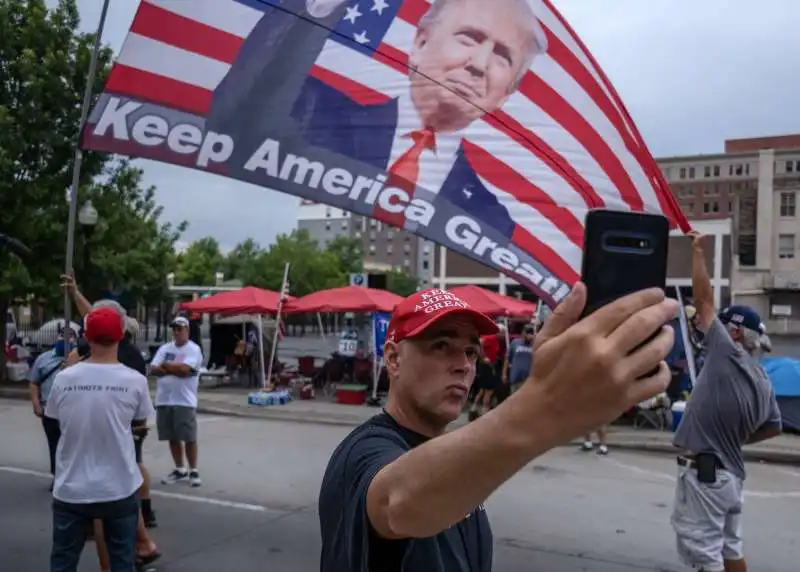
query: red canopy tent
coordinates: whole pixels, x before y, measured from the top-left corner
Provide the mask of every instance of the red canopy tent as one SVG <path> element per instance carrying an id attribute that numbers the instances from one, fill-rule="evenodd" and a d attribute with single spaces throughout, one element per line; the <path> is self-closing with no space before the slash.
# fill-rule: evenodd
<path id="1" fill-rule="evenodd" d="M 393 293 L 384 290 L 367 288 L 356 286 L 343 287 L 319 291 L 291 301 L 286 304 L 283 311 L 287 313 L 309 313 L 316 312 L 321 313 L 328 312 L 333 313 L 356 312 L 391 312 L 394 308 L 403 298 Z"/>
<path id="2" fill-rule="evenodd" d="M 246 314 L 269 315 L 276 314 L 280 300 L 280 293 L 253 287 L 246 287 L 239 290 L 219 293 L 209 297 L 181 304 L 180 309 L 187 311 L 201 313 L 237 314 Z M 285 300 L 293 300 L 288 295 Z"/>
<path id="3" fill-rule="evenodd" d="M 532 317 L 536 311 L 536 304 L 507 296 L 473 285 L 466 285 L 453 288 L 447 291 L 462 299 L 475 309 L 493 318 L 504 317 Z"/>

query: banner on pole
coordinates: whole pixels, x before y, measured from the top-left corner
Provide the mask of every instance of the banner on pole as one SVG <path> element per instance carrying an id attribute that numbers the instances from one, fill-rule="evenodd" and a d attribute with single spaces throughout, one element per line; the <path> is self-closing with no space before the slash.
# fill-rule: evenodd
<path id="1" fill-rule="evenodd" d="M 372 317 L 373 325 L 373 345 L 377 359 L 382 359 L 384 354 L 384 345 L 386 340 L 386 336 L 391 315 L 390 313 L 373 313 Z"/>

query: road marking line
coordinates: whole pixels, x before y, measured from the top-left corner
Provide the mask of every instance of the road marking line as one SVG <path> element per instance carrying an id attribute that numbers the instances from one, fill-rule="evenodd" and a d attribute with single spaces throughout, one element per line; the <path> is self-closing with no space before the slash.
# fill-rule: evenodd
<path id="1" fill-rule="evenodd" d="M 233 509 L 244 510 L 252 512 L 266 512 L 268 509 L 262 505 L 250 504 L 192 495 L 151 489 L 151 496 L 186 501 Z M 51 479 L 51 474 L 39 471 L 22 468 L 6 466 L 0 466 L 0 472 L 4 472 L 9 473 L 46 479 Z"/>
<path id="2" fill-rule="evenodd" d="M 675 476 L 660 472 L 645 469 L 624 463 L 608 458 L 604 458 L 603 462 L 613 465 L 619 468 L 640 474 L 650 476 L 667 480 L 674 483 L 677 480 Z M 775 492 L 771 491 L 757 491 L 745 490 L 744 494 L 747 497 L 772 499 L 789 498 L 800 498 L 800 491 Z M 800 475 L 794 475 L 799 477 Z"/>
<path id="3" fill-rule="evenodd" d="M 795 471 L 779 467 L 774 467 L 775 470 L 780 473 L 798 478 L 800 478 L 800 472 Z"/>

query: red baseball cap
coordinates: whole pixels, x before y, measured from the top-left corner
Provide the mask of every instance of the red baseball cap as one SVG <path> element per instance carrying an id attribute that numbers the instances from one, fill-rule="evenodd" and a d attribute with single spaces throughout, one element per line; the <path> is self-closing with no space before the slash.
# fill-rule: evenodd
<path id="1" fill-rule="evenodd" d="M 443 318 L 450 315 L 459 314 L 469 318 L 477 330 L 479 336 L 495 334 L 500 330 L 494 321 L 486 315 L 471 308 L 467 302 L 453 294 L 444 290 L 434 288 L 420 291 L 408 297 L 395 307 L 390 320 L 387 331 L 387 341 L 397 342 L 417 336 Z"/>
<path id="2" fill-rule="evenodd" d="M 85 318 L 85 336 L 88 341 L 105 341 L 120 342 L 124 337 L 124 320 L 113 308 L 103 307 L 91 311 Z"/>

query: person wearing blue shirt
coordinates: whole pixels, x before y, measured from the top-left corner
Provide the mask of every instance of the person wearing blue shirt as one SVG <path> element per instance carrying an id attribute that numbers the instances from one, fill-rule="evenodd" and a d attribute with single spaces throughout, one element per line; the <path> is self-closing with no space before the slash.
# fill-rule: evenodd
<path id="1" fill-rule="evenodd" d="M 74 346 L 76 342 L 75 333 L 68 328 L 65 335 L 62 329 L 53 348 L 39 355 L 28 373 L 27 378 L 30 384 L 30 396 L 34 414 L 41 419 L 48 445 L 50 464 L 50 473 L 53 477 L 55 473 L 55 458 L 57 445 L 60 438 L 60 428 L 57 420 L 45 416 L 44 412 L 54 378 L 61 369 L 65 358 L 67 344 Z M 52 490 L 52 482 L 49 489 Z"/>

